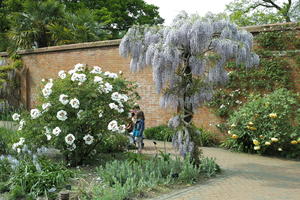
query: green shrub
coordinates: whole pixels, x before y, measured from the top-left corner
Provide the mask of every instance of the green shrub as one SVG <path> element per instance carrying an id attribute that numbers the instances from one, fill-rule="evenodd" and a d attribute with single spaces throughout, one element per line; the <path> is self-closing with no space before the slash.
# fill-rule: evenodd
<path id="1" fill-rule="evenodd" d="M 204 159 L 200 167 L 196 167 L 191 161 L 190 157 L 188 156 L 183 160 L 178 158 L 172 159 L 172 157 L 168 154 L 161 153 L 160 155 L 147 160 L 140 157 L 134 160 L 120 161 L 116 160 L 108 163 L 104 166 L 97 169 L 97 172 L 102 182 L 96 185 L 94 189 L 93 198 L 89 195 L 89 199 L 109 199 L 120 200 L 133 198 L 137 196 L 142 196 L 144 192 L 165 185 L 177 183 L 195 183 L 202 175 L 207 176 L 212 176 L 217 172 L 219 168 L 215 161 L 210 159 Z"/>
<path id="2" fill-rule="evenodd" d="M 147 139 L 150 139 L 162 141 L 171 141 L 174 134 L 174 131 L 166 125 L 160 125 L 158 126 L 145 129 L 144 134 Z"/>
<path id="3" fill-rule="evenodd" d="M 265 48 L 263 49 L 277 50 L 281 50 L 289 48 L 289 45 L 292 45 L 294 40 L 295 40 L 295 33 L 293 32 L 275 31 L 271 31 L 273 32 L 263 32 L 258 35 L 255 39 L 257 40 L 261 47 Z"/>
<path id="4" fill-rule="evenodd" d="M 219 165 L 214 161 L 217 159 L 213 158 L 205 158 L 201 160 L 201 161 L 200 167 L 201 173 L 203 173 L 208 177 L 214 176 L 217 173 L 221 171 L 219 170 L 221 170 Z"/>
<path id="5" fill-rule="evenodd" d="M 11 152 L 11 147 L 14 142 L 18 137 L 18 135 L 13 131 L 5 129 L 0 127 L 0 155 L 3 154 L 9 154 L 10 150 Z"/>
<path id="6" fill-rule="evenodd" d="M 199 134 L 199 138 L 201 146 L 208 147 L 215 146 L 219 144 L 216 134 L 213 133 L 202 128 L 199 128 L 199 130 L 201 134 Z"/>
<path id="7" fill-rule="evenodd" d="M 27 157 L 20 159 L 14 168 L 9 168 L 9 177 L 4 177 L 0 182 L 3 181 L 3 187 L 9 188 L 9 192 L 11 199 L 16 199 L 22 196 L 23 197 L 25 196 L 32 199 L 36 199 L 39 195 L 43 195 L 52 196 L 55 194 L 54 191 L 58 191 L 62 188 L 69 178 L 73 176 L 73 172 L 67 169 L 63 164 L 59 163 L 55 163 L 49 160 L 40 158 L 38 159 L 30 159 Z M 4 159 L 1 161 L 0 159 L 0 168 L 1 176 L 3 172 L 1 165 L 6 164 L 9 159 Z M 51 189 L 54 190 L 52 193 Z"/>
<path id="8" fill-rule="evenodd" d="M 90 68 L 83 64 L 76 64 L 73 69 L 68 72 L 62 70 L 58 74 L 58 78 L 54 80 L 49 79 L 48 82 L 44 81 L 40 94 L 37 106 L 28 113 L 24 113 L 15 121 L 19 121 L 22 135 L 25 139 L 25 144 L 31 147 L 29 149 L 38 149 L 41 145 L 50 146 L 59 149 L 64 156 L 72 166 L 83 164 L 87 160 L 95 158 L 94 154 L 97 153 L 97 147 L 102 145 L 103 139 L 105 135 L 116 134 L 123 134 L 125 131 L 125 126 L 129 112 L 138 96 L 135 90 L 136 86 L 133 82 L 126 81 L 123 77 L 111 72 L 102 72 L 100 67 L 95 66 Z M 20 144 L 16 149 L 20 148 Z"/>
<path id="9" fill-rule="evenodd" d="M 116 134 L 111 134 L 103 137 L 103 141 L 101 145 L 99 145 L 97 150 L 98 152 L 107 153 L 111 153 L 122 152 L 127 149 L 127 148 L 129 144 L 129 140 L 127 136 L 126 135 Z"/>
<path id="10" fill-rule="evenodd" d="M 300 145 L 296 143 L 298 140 L 300 144 L 300 133 L 293 124 L 297 109 L 298 103 L 295 95 L 291 92 L 285 89 L 279 89 L 270 94 L 262 97 L 259 95 L 253 96 L 249 102 L 244 105 L 230 117 L 229 122 L 230 129 L 228 132 L 230 136 L 223 144 L 223 146 L 234 150 L 246 152 L 254 152 L 271 155 L 278 155 L 299 158 L 300 154 Z"/>

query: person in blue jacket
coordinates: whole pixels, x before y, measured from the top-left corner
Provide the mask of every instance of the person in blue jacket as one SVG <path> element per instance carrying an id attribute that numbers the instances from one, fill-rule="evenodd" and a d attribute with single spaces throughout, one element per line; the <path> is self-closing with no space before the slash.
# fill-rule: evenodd
<path id="1" fill-rule="evenodd" d="M 138 147 L 138 152 L 141 153 L 143 140 L 143 134 L 145 127 L 145 120 L 144 113 L 142 111 L 138 111 L 136 115 L 137 120 L 134 126 L 133 133 L 134 138 L 135 136 L 135 141 Z"/>

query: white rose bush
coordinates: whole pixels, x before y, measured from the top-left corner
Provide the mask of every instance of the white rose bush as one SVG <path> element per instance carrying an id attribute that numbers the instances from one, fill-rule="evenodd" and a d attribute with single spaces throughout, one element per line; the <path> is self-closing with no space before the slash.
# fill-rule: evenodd
<path id="1" fill-rule="evenodd" d="M 15 149 L 21 149 L 23 144 L 35 149 L 44 146 L 53 147 L 60 150 L 71 165 L 79 165 L 83 163 L 85 159 L 92 159 L 99 146 L 103 143 L 103 137 L 113 134 L 123 134 L 125 131 L 125 125 L 128 118 L 128 113 L 139 96 L 135 91 L 136 85 L 126 80 L 121 76 L 107 71 L 103 73 L 101 68 L 97 66 L 89 67 L 83 64 L 77 64 L 68 72 L 60 70 L 56 79 L 51 79 L 41 83 L 43 84 L 37 106 L 28 112 L 23 114 L 16 113 L 12 116 L 14 120 L 19 122 L 19 126 L 18 133 L 23 142 L 16 141 Z"/>

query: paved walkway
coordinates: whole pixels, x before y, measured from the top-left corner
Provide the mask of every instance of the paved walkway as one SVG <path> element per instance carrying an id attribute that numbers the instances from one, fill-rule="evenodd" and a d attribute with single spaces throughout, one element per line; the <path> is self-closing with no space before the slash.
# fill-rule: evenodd
<path id="1" fill-rule="evenodd" d="M 300 200 L 300 162 L 275 158 L 265 157 L 241 153 L 237 153 L 217 148 L 202 148 L 205 157 L 215 157 L 223 172 L 215 178 L 211 179 L 204 183 L 173 192 L 153 199 L 154 200 Z M 156 149 L 151 141 L 146 141 L 146 147 L 144 153 L 152 153 L 159 149 L 164 149 L 164 146 L 162 142 L 157 142 Z M 172 151 L 172 148 L 170 144 L 166 144 L 167 152 Z"/>

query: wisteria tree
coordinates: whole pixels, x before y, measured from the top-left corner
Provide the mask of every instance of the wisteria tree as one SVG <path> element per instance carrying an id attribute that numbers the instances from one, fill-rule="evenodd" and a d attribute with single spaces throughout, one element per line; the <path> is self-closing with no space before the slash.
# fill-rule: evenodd
<path id="1" fill-rule="evenodd" d="M 189 152 L 196 160 L 199 156 L 199 149 L 196 140 L 196 134 L 198 134 L 192 127 L 192 120 L 194 111 L 205 102 L 211 100 L 213 93 L 213 88 L 217 86 L 224 85 L 228 79 L 228 74 L 224 67 L 227 62 L 235 60 L 237 64 L 243 64 L 248 68 L 259 65 L 259 58 L 256 54 L 251 52 L 253 38 L 251 34 L 244 30 L 239 29 L 237 26 L 228 21 L 215 19 L 213 16 L 202 17 L 195 15 L 190 16 L 186 13 L 182 11 L 174 20 L 170 26 L 134 26 L 128 30 L 127 34 L 123 38 L 120 45 L 120 54 L 124 57 L 131 57 L 130 69 L 135 72 L 141 70 L 147 66 L 152 66 L 153 70 L 153 77 L 156 86 L 157 92 L 162 94 L 160 100 L 160 105 L 165 108 L 169 106 L 177 109 L 178 115 L 174 117 L 169 121 L 169 125 L 177 130 L 173 140 L 173 144 L 180 152 L 184 156 Z"/>

